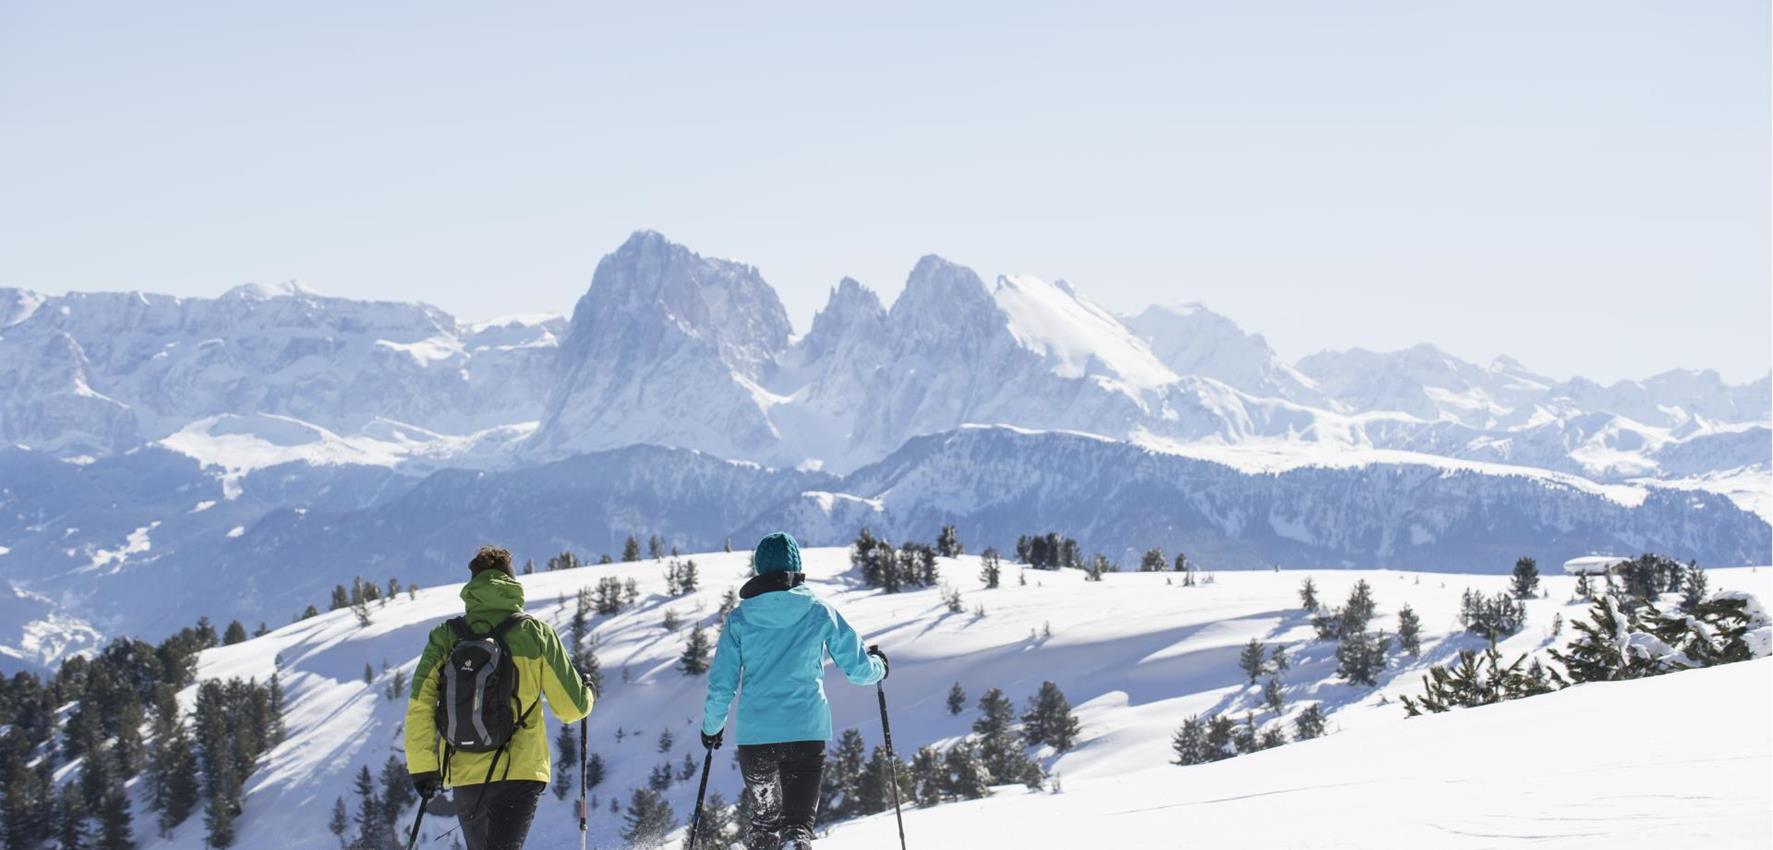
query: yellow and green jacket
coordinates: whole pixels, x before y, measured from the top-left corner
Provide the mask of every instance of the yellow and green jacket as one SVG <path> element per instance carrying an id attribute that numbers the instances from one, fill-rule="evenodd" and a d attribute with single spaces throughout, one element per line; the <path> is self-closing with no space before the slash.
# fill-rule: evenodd
<path id="1" fill-rule="evenodd" d="M 581 679 L 557 633 L 546 624 L 531 617 L 507 630 L 504 639 L 517 671 L 517 717 L 545 696 L 547 705 L 561 723 L 573 723 L 589 714 L 594 697 Z M 433 628 L 418 662 L 409 696 L 404 732 L 406 764 L 410 774 L 444 770 L 441 740 L 433 718 L 440 687 L 440 667 L 456 639 L 446 622 Z M 461 590 L 469 625 L 476 634 L 485 634 L 509 615 L 522 610 L 524 599 L 523 585 L 503 572 L 488 569 L 475 575 Z M 491 777 L 492 781 L 515 780 L 551 781 L 549 740 L 541 711 L 531 711 L 526 727 L 517 729 Z M 452 752 L 442 781 L 449 786 L 477 785 L 485 781 L 495 753 L 468 753 Z"/>

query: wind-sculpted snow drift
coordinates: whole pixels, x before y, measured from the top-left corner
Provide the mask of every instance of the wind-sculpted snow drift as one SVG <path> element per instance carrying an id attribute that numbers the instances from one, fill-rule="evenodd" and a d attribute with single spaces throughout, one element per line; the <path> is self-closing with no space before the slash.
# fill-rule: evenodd
<path id="1" fill-rule="evenodd" d="M 1327 565 L 1502 569 L 1518 554 L 1661 551 L 1714 564 L 1765 560 L 1773 514 L 1769 379 L 1732 387 L 1710 372 L 1679 372 L 1608 386 L 1547 378 L 1505 358 L 1481 368 L 1424 345 L 1396 353 L 1335 352 L 1284 364 L 1261 338 L 1198 306 L 1154 307 L 1123 321 L 1066 284 L 1021 275 L 987 279 L 943 257 L 922 257 L 890 307 L 856 280 L 841 281 L 804 336 L 795 337 L 781 303 L 756 267 L 699 255 L 652 232 L 639 232 L 602 261 L 572 315 L 465 324 L 430 306 L 327 298 L 299 285 L 240 287 L 215 299 L 0 289 L 0 441 L 0 560 L 1 591 L 30 593 L 32 620 L 0 619 L 0 665 L 52 661 L 78 641 L 37 640 L 31 653 L 19 642 L 55 623 L 152 636 L 182 624 L 197 601 L 211 617 L 281 620 L 356 574 L 435 581 L 480 540 L 503 540 L 530 554 L 614 552 L 629 533 L 702 549 L 781 525 L 823 544 L 845 542 L 864 524 L 899 541 L 952 521 L 974 540 L 1006 548 L 1020 533 L 1059 530 L 1123 563 L 1148 545 L 1184 551 L 1205 566 Z"/>

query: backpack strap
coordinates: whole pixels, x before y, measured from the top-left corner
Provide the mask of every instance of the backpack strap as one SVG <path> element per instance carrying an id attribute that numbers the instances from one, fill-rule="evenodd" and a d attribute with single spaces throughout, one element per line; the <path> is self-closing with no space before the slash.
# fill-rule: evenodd
<path id="1" fill-rule="evenodd" d="M 450 628 L 457 641 L 473 640 L 477 637 L 473 632 L 465 617 L 454 617 L 446 621 L 446 625 Z"/>
<path id="2" fill-rule="evenodd" d="M 512 628 L 531 618 L 526 613 L 519 611 L 510 614 L 493 627 L 490 634 L 494 639 L 503 642 L 505 634 Z"/>

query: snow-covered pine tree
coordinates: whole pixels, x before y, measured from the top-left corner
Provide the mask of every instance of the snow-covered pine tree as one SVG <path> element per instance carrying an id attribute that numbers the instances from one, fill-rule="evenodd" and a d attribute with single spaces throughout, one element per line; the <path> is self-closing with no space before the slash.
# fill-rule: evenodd
<path id="1" fill-rule="evenodd" d="M 891 808 L 894 800 L 892 782 L 897 781 L 900 799 L 909 794 L 911 786 L 908 766 L 888 754 L 884 746 L 875 746 L 859 780 L 855 814 L 861 816 L 882 812 Z"/>
<path id="2" fill-rule="evenodd" d="M 1540 576 L 1534 557 L 1524 556 L 1517 560 L 1512 570 L 1511 583 L 1511 591 L 1517 599 L 1523 600 L 1533 598 L 1538 594 Z"/>
<path id="3" fill-rule="evenodd" d="M 826 823 L 849 818 L 858 815 L 859 797 L 867 755 L 865 743 L 858 730 L 852 728 L 844 730 L 828 756 L 821 787 L 820 821 Z"/>
<path id="4" fill-rule="evenodd" d="M 944 771 L 945 779 L 943 797 L 950 799 L 978 799 L 989 795 L 993 776 L 979 747 L 968 740 L 951 747 L 944 757 Z"/>
<path id="5" fill-rule="evenodd" d="M 1698 567 L 1696 561 L 1687 568 L 1683 585 L 1681 589 L 1682 597 L 1679 606 L 1681 611 L 1690 613 L 1697 609 L 1704 601 L 1707 595 L 1707 578 L 1704 570 Z"/>
<path id="6" fill-rule="evenodd" d="M 929 807 L 941 803 L 947 783 L 943 758 L 933 747 L 923 746 L 918 749 L 913 758 L 911 765 L 911 790 L 910 801 L 921 807 Z"/>
<path id="7" fill-rule="evenodd" d="M 1141 559 L 1139 570 L 1143 572 L 1160 572 L 1165 570 L 1168 565 L 1168 560 L 1160 548 L 1147 549 Z"/>
<path id="8" fill-rule="evenodd" d="M 1303 580 L 1299 592 L 1302 609 L 1309 613 L 1317 613 L 1321 606 L 1317 596 L 1317 587 L 1309 576 Z"/>
<path id="9" fill-rule="evenodd" d="M 1254 685 L 1263 670 L 1267 651 L 1257 638 L 1251 638 L 1240 653 L 1239 666 L 1248 677 L 1248 684 Z"/>
<path id="10" fill-rule="evenodd" d="M 363 765 L 354 780 L 354 791 L 358 799 L 358 810 L 355 820 L 356 832 L 352 842 L 353 848 L 364 848 L 368 850 L 380 850 L 384 843 L 383 834 L 385 824 L 375 787 L 374 779 L 367 765 Z M 211 844 L 216 844 L 212 835 Z"/>

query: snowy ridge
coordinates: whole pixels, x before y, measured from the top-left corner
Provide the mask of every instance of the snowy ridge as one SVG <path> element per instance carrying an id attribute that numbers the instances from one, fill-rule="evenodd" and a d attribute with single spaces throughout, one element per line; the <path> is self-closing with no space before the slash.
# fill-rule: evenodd
<path id="1" fill-rule="evenodd" d="M 944 747 L 966 734 L 975 712 L 949 716 L 942 697 L 958 681 L 973 701 L 988 687 L 1001 687 L 1018 706 L 1047 679 L 1064 689 L 1083 725 L 1078 745 L 1068 753 L 1037 752 L 1064 787 L 1062 795 L 1031 797 L 1011 786 L 988 800 L 907 812 L 907 832 L 921 847 L 977 847 L 986 823 L 998 839 L 1040 846 L 1112 835 L 1136 847 L 1168 847 L 1177 832 L 1239 823 L 1227 846 L 1375 846 L 1311 813 L 1345 812 L 1378 787 L 1429 795 L 1402 808 L 1388 833 L 1444 848 L 1490 846 L 1498 818 L 1523 816 L 1514 806 L 1650 806 L 1673 817 L 1645 833 L 1634 818 L 1615 822 L 1644 839 L 1711 835 L 1728 847 L 1731 836 L 1765 836 L 1768 808 L 1767 663 L 1762 661 L 1620 685 L 1584 686 L 1548 697 L 1407 723 L 1396 698 L 1419 693 L 1424 668 L 1482 640 L 1457 631 L 1456 615 L 1463 590 L 1501 591 L 1507 577 L 1367 571 L 1222 573 L 1199 587 L 1181 587 L 1165 574 L 1120 573 L 1089 584 L 1078 571 L 1040 572 L 1007 565 L 1002 588 L 980 588 L 977 558 L 941 559 L 942 572 L 984 616 L 949 614 L 934 588 L 894 595 L 858 588 L 842 548 L 805 551 L 809 584 L 839 607 L 867 641 L 883 644 L 895 662 L 887 687 L 900 757 L 925 744 Z M 350 778 L 362 764 L 376 771 L 398 746 L 404 703 L 381 695 L 396 668 L 410 675 L 428 628 L 459 611 L 458 584 L 433 587 L 370 609 L 372 624 L 361 628 L 349 610 L 335 611 L 202 656 L 200 677 L 266 677 L 278 671 L 287 691 L 288 738 L 266 755 L 247 783 L 239 846 L 331 850 L 337 842 L 324 828 L 333 797 L 349 796 Z M 720 595 L 744 579 L 746 552 L 691 555 L 701 568 L 701 590 L 676 599 L 664 596 L 664 564 L 650 561 L 523 576 L 530 613 L 564 629 L 574 592 L 606 576 L 637 579 L 643 595 L 637 608 L 593 620 L 591 638 L 607 683 L 590 720 L 590 746 L 607 764 L 592 821 L 593 846 L 617 846 L 621 820 L 607 809 L 612 795 L 623 802 L 656 765 L 700 754 L 695 733 L 705 681 L 674 669 L 689 628 L 712 623 Z M 1410 604 L 1425 624 L 1423 657 L 1394 657 L 1375 689 L 1336 679 L 1333 643 L 1315 641 L 1295 592 L 1309 574 L 1325 600 L 1340 600 L 1357 579 L 1370 582 L 1379 607 L 1374 627 L 1394 631 L 1397 608 Z M 1169 734 L 1190 714 L 1256 712 L 1262 724 L 1284 723 L 1313 702 L 1329 716 L 1330 737 L 1194 769 L 1170 766 Z M 1548 598 L 1528 600 L 1528 626 L 1499 647 L 1508 656 L 1552 646 L 1550 620 L 1582 616 L 1584 607 L 1570 602 L 1573 578 L 1548 576 Z M 1237 653 L 1250 638 L 1287 647 L 1293 665 L 1280 677 L 1288 706 L 1275 718 L 1236 666 Z M 1697 699 L 1714 712 L 1699 727 L 1622 750 L 1594 747 L 1591 732 L 1618 741 L 1609 730 L 1654 705 L 1653 716 L 1678 716 Z M 880 741 L 872 688 L 852 688 L 834 673 L 827 683 L 836 729 L 857 728 L 870 744 Z M 544 793 L 529 846 L 567 846 L 577 839 L 571 802 Z M 1710 801 L 1603 800 L 1654 769 L 1679 770 L 1674 782 Z M 891 815 L 838 825 L 827 840 L 837 847 L 890 844 Z M 1769 598 L 1773 568 L 1710 571 L 1712 587 Z M 1540 825 L 1573 847 L 1585 840 L 1635 839 L 1587 819 Z M 142 850 L 196 850 L 202 843 L 201 818 L 192 818 L 165 841 L 137 829 Z M 1252 818 L 1254 795 L 1282 793 L 1306 808 L 1287 818 Z M 740 784 L 729 754 L 720 755 L 709 785 L 731 801 Z M 664 792 L 682 824 L 694 797 L 694 783 L 679 781 Z M 1592 799 L 1561 775 L 1612 775 Z M 1339 777 L 1307 789 L 1284 779 L 1302 775 Z M 667 609 L 684 619 L 675 634 L 660 625 Z M 667 728 L 676 742 L 664 755 L 654 746 Z M 425 830 L 434 841 L 452 824 L 432 820 Z M 365 685 L 363 666 L 391 666 Z M 1471 793 L 1436 793 L 1455 778 Z"/>

